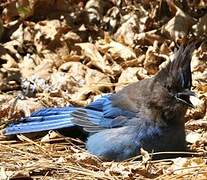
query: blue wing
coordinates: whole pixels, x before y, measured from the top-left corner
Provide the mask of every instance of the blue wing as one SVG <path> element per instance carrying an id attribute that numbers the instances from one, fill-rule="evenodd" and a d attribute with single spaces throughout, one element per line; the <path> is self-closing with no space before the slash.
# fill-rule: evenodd
<path id="1" fill-rule="evenodd" d="M 88 132 L 96 132 L 107 128 L 111 128 L 123 126 L 126 122 L 126 120 L 135 116 L 136 115 L 132 112 L 124 110 L 118 107 L 114 107 L 112 101 L 111 95 L 107 95 L 101 97 L 87 106 L 85 107 L 75 107 L 71 106 L 59 108 L 46 108 L 32 113 L 30 117 L 24 118 L 17 122 L 11 124 L 7 127 L 3 131 L 5 135 L 11 135 L 15 134 L 36 132 L 66 128 L 72 127 L 77 125 L 83 127 L 84 130 Z"/>

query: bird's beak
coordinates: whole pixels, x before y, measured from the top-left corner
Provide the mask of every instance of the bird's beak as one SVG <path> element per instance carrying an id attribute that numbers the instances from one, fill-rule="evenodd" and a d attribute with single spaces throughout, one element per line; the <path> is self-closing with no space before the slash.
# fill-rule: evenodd
<path id="1" fill-rule="evenodd" d="M 177 93 L 175 96 L 176 100 L 177 100 L 182 103 L 192 108 L 196 108 L 195 107 L 191 100 L 190 101 L 191 97 L 197 97 L 195 93 L 192 91 L 188 89 L 187 89 L 182 92 Z"/>

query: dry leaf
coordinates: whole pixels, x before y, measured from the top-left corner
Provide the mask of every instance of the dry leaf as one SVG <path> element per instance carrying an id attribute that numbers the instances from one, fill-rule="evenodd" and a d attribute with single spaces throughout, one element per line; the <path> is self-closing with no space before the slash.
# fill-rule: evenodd
<path id="1" fill-rule="evenodd" d="M 130 67 L 126 69 L 122 71 L 122 72 L 118 80 L 118 86 L 116 86 L 115 90 L 117 91 L 121 89 L 125 86 L 131 83 L 139 81 L 138 80 L 137 75 L 138 77 L 138 72 L 140 68 L 134 67 Z"/>
<path id="2" fill-rule="evenodd" d="M 49 142 L 53 139 L 60 137 L 60 134 L 54 131 L 49 131 L 48 134 L 47 134 L 43 137 L 41 138 L 41 142 Z"/>
<path id="3" fill-rule="evenodd" d="M 171 38 L 175 40 L 176 41 L 185 37 L 189 34 L 188 33 L 192 27 L 193 24 L 195 24 L 195 22 L 193 18 L 183 12 L 181 9 L 177 8 L 177 11 L 175 16 L 166 24 L 162 27 L 162 32 L 165 33 L 169 34 Z"/>
<path id="4" fill-rule="evenodd" d="M 87 64 L 95 66 L 101 70 L 103 71 L 101 72 L 107 72 L 112 73 L 110 68 L 106 66 L 106 62 L 105 62 L 103 57 L 98 50 L 96 46 L 96 45 L 89 43 L 77 43 L 76 45 L 81 47 L 83 51 L 83 55 L 90 58 L 90 63 Z"/>
<path id="5" fill-rule="evenodd" d="M 129 47 L 122 44 L 118 42 L 114 41 L 111 39 L 110 38 L 108 39 L 105 38 L 105 40 L 101 40 L 96 43 L 99 49 L 104 53 L 109 53 L 114 60 L 118 59 L 122 59 L 122 61 L 125 61 L 136 58 L 136 55 L 133 50 Z"/>
<path id="6" fill-rule="evenodd" d="M 144 63 L 144 67 L 150 75 L 154 74 L 159 70 L 159 66 L 164 60 L 164 58 L 157 53 L 156 52 L 156 48 L 151 46 L 150 46 L 147 51 L 146 54 L 145 60 Z"/>
<path id="7" fill-rule="evenodd" d="M 207 35 L 207 14 L 206 14 L 200 18 L 199 19 L 198 23 L 193 26 L 193 28 L 197 36 L 203 36 L 204 34 Z"/>
<path id="8" fill-rule="evenodd" d="M 201 134 L 200 133 L 192 132 L 186 135 L 186 141 L 193 144 L 194 143 L 195 143 L 200 140 L 201 140 Z"/>
<path id="9" fill-rule="evenodd" d="M 175 174 L 180 174 L 189 173 L 191 168 L 192 167 L 193 167 L 199 170 L 202 170 L 202 166 L 205 170 L 206 166 L 207 168 L 205 160 L 203 158 L 197 157 L 199 158 L 193 158 L 189 159 L 185 158 L 177 158 L 173 160 L 173 165 L 167 170 L 173 172 Z"/>
<path id="10" fill-rule="evenodd" d="M 151 158 L 148 152 L 142 148 L 140 149 L 140 153 L 142 156 L 142 161 L 145 165 Z"/>

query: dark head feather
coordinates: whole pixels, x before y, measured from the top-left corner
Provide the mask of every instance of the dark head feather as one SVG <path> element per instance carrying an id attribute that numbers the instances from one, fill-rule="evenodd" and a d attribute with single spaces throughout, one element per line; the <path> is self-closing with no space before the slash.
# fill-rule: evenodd
<path id="1" fill-rule="evenodd" d="M 190 96 L 194 96 L 195 94 L 191 91 L 190 91 L 192 84 L 192 78 L 191 67 L 190 65 L 192 57 L 192 53 L 195 48 L 195 44 L 191 44 L 184 48 L 182 45 L 178 50 L 177 50 L 173 60 L 168 63 L 165 68 L 164 68 L 160 71 L 158 73 L 155 77 L 155 81 L 157 81 L 168 90 L 169 94 L 171 94 L 177 101 L 182 103 L 188 106 L 193 107 L 193 105 L 190 101 Z"/>
<path id="2" fill-rule="evenodd" d="M 173 93 L 180 92 L 181 92 L 187 89 L 190 90 L 190 89 L 192 85 L 192 80 L 191 69 L 190 65 L 192 57 L 192 53 L 195 48 L 194 44 L 191 44 L 184 48 L 182 45 L 178 50 L 177 50 L 173 60 L 168 63 L 165 68 L 164 68 L 156 75 L 155 79 L 158 81 L 165 87 L 170 91 Z"/>

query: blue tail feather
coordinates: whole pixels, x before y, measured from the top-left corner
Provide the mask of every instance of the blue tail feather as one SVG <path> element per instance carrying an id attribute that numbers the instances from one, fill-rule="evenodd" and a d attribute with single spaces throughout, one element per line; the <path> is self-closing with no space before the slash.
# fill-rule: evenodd
<path id="1" fill-rule="evenodd" d="M 54 108 L 48 108 L 42 109 L 32 113 L 30 117 L 24 118 L 17 122 L 11 124 L 4 129 L 4 134 L 7 135 L 35 132 L 45 131 L 59 129 L 72 127 L 76 126 L 80 126 L 91 131 L 93 131 L 108 128 L 118 127 L 123 125 L 128 117 L 133 117 L 134 113 L 123 110 L 118 107 L 113 107 L 113 103 L 111 101 L 111 97 L 108 95 L 100 98 L 85 107 L 75 107 L 71 106 Z"/>
<path id="2" fill-rule="evenodd" d="M 22 123 L 20 122 L 15 123 L 11 124 L 6 128 L 4 130 L 4 134 L 6 135 L 10 135 L 24 133 L 28 133 L 44 131 L 57 129 L 66 128 L 74 126 L 74 123 L 72 123 L 70 115 L 65 116 L 61 115 L 62 116 L 55 116 L 37 117 L 30 117 L 22 119 Z"/>
<path id="3" fill-rule="evenodd" d="M 74 111 L 76 108 L 71 106 L 69 106 L 65 107 L 51 108 L 47 108 L 41 109 L 32 113 L 31 112 L 31 116 L 43 116 L 54 115 L 63 114 L 67 114 Z"/>

